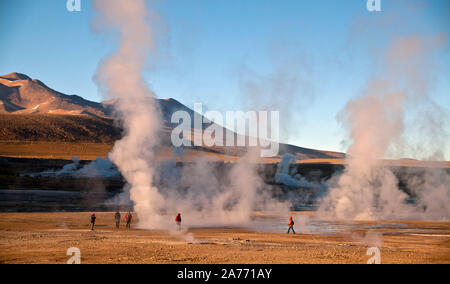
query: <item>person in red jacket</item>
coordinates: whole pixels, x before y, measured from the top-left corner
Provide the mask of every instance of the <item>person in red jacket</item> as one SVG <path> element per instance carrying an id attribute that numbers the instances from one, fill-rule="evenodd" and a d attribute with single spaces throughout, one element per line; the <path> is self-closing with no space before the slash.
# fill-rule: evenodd
<path id="1" fill-rule="evenodd" d="M 178 230 L 181 230 L 181 221 L 182 223 L 181 215 L 179 212 L 175 220 L 178 227 Z"/>
<path id="2" fill-rule="evenodd" d="M 132 217 L 133 217 L 130 211 L 128 214 L 127 213 L 125 217 L 126 221 L 126 228 L 131 229 L 131 225 Z"/>
<path id="3" fill-rule="evenodd" d="M 289 228 L 287 234 L 289 234 L 292 229 L 293 233 L 293 234 L 297 234 L 296 233 L 294 229 L 294 224 L 295 224 L 293 220 L 293 218 L 291 215 L 289 222 Z"/>

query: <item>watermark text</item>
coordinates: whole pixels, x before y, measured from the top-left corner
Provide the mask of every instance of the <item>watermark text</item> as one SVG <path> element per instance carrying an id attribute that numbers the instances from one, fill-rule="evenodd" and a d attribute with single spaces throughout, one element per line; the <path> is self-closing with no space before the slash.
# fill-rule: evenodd
<path id="1" fill-rule="evenodd" d="M 81 0 L 67 0 L 66 5 L 67 10 L 70 12 L 80 12 L 81 10 Z"/>
<path id="2" fill-rule="evenodd" d="M 279 123 L 280 116 L 278 111 L 226 111 L 226 120 L 219 111 L 208 111 L 203 116 L 203 107 L 201 103 L 195 103 L 194 108 L 193 121 L 190 113 L 186 111 L 182 110 L 173 113 L 171 119 L 171 123 L 176 125 L 173 130 L 171 136 L 172 145 L 176 147 L 190 147 L 194 146 L 199 147 L 205 146 L 210 147 L 260 147 L 261 157 L 272 157 L 278 155 L 279 151 Z"/>
<path id="3" fill-rule="evenodd" d="M 381 10 L 381 0 L 367 0 L 367 10 L 370 12 L 380 12 Z"/>

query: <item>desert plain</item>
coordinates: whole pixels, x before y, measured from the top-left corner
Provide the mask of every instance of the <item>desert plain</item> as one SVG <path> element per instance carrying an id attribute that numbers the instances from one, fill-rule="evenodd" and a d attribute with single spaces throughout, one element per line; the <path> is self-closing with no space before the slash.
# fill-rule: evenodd
<path id="1" fill-rule="evenodd" d="M 123 221 L 119 229 L 114 228 L 114 212 L 97 212 L 96 230 L 90 231 L 90 212 L 73 213 L 56 212 L 54 213 L 0 213 L 0 264 L 48 263 L 65 264 L 71 258 L 67 254 L 67 250 L 72 247 L 79 248 L 81 255 L 81 263 L 86 264 L 252 264 L 307 264 L 312 263 L 351 264 L 366 264 L 374 255 L 367 255 L 369 247 L 379 247 L 381 264 L 398 263 L 412 264 L 417 263 L 450 263 L 450 222 L 408 221 L 348 222 L 329 222 L 316 220 L 313 212 L 293 212 L 294 220 L 307 220 L 295 226 L 297 234 L 286 234 L 284 216 L 277 216 L 267 213 L 255 212 L 252 217 L 252 222 L 247 228 L 238 226 L 210 228 L 183 228 L 179 231 L 175 228 L 167 231 L 138 229 L 136 217 L 131 229 L 127 230 Z"/>

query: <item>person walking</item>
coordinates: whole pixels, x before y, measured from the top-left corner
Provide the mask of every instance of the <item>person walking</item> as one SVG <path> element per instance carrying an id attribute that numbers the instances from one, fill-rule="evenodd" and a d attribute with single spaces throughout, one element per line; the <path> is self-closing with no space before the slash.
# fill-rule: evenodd
<path id="1" fill-rule="evenodd" d="M 182 223 L 181 215 L 179 212 L 175 220 L 177 225 L 177 229 L 180 230 L 181 230 L 181 221 Z"/>
<path id="2" fill-rule="evenodd" d="M 114 219 L 115 217 L 116 228 L 119 228 L 120 224 L 120 222 L 121 216 L 119 211 L 118 210 L 115 214 Z"/>
<path id="3" fill-rule="evenodd" d="M 95 224 L 96 218 L 96 216 L 94 212 L 91 216 L 91 230 L 94 231 Z"/>
<path id="4" fill-rule="evenodd" d="M 294 224 L 295 224 L 293 220 L 293 218 L 294 217 L 290 216 L 289 224 L 289 228 L 287 234 L 289 234 L 292 229 L 294 235 L 295 234 L 296 234 L 295 230 L 294 229 Z"/>
<path id="5" fill-rule="evenodd" d="M 131 229 L 131 225 L 132 217 L 133 217 L 130 211 L 125 217 L 126 221 L 126 228 Z"/>

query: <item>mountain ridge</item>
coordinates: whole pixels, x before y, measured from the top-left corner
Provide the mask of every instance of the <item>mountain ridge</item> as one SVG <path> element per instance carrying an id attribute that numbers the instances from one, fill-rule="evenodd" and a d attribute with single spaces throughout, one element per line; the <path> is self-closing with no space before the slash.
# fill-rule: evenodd
<path id="1" fill-rule="evenodd" d="M 112 143 L 119 138 L 122 132 L 119 121 L 114 116 L 114 106 L 118 100 L 114 99 L 101 102 L 93 102 L 76 95 L 67 95 L 56 91 L 47 86 L 42 82 L 20 73 L 15 72 L 0 77 L 0 141 L 50 141 L 73 142 L 78 141 L 100 143 Z M 164 144 L 169 145 L 170 141 L 170 132 L 176 125 L 171 123 L 172 112 L 183 110 L 193 116 L 194 111 L 173 98 L 167 99 L 157 99 L 157 106 L 160 111 L 163 122 L 163 128 L 160 137 Z M 342 159 L 346 155 L 342 153 L 310 149 L 286 144 L 280 144 L 280 155 L 287 153 L 295 154 L 299 159 Z M 205 150 L 235 156 L 242 156 L 247 150 L 243 147 L 199 147 Z M 10 115 L 15 115 L 14 120 Z"/>

